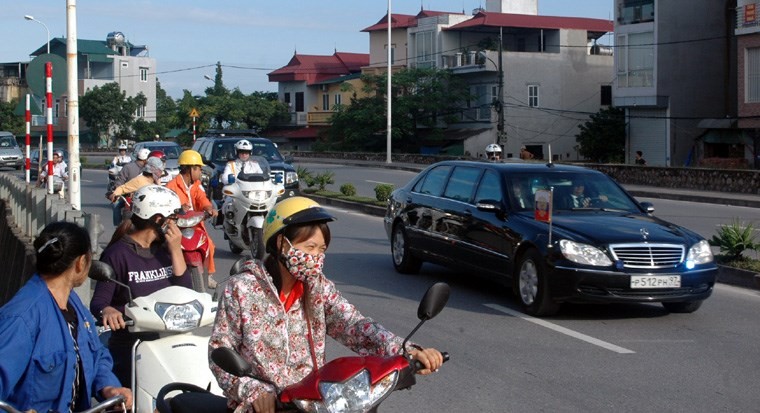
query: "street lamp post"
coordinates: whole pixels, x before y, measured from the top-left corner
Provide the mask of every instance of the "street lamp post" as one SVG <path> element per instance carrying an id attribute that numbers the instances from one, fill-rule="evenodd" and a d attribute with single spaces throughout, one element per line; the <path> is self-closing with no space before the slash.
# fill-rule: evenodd
<path id="1" fill-rule="evenodd" d="M 34 18 L 33 16 L 29 15 L 25 15 L 24 17 L 26 20 L 36 22 L 42 25 L 45 29 L 47 33 L 47 52 L 49 55 L 50 51 L 50 32 L 47 26 L 42 22 Z"/>

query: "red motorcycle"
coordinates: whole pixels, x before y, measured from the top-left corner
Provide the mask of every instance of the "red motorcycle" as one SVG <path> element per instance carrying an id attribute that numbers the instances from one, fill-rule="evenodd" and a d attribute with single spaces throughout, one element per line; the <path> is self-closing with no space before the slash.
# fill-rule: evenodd
<path id="1" fill-rule="evenodd" d="M 186 264 L 190 267 L 193 289 L 199 292 L 206 292 L 206 277 L 203 276 L 203 263 L 208 254 L 209 248 L 208 235 L 202 224 L 203 221 L 208 218 L 208 213 L 201 211 L 188 211 L 177 219 L 177 226 L 180 228 L 182 236 L 181 246 Z"/>
<path id="2" fill-rule="evenodd" d="M 416 382 L 415 373 L 424 367 L 406 354 L 394 356 L 357 356 L 341 357 L 329 362 L 317 370 L 312 372 L 299 382 L 280 389 L 269 381 L 254 376 L 250 365 L 234 350 L 227 348 L 217 348 L 211 352 L 211 360 L 228 373 L 241 377 L 251 377 L 274 386 L 278 394 L 277 411 L 343 413 L 376 413 L 380 404 L 395 390 L 410 389 Z M 182 383 L 173 383 L 164 387 L 157 396 L 156 406 L 159 413 L 226 412 L 226 400 L 196 386 Z M 449 296 L 449 286 L 444 283 L 436 283 L 427 290 L 418 308 L 419 323 L 405 339 L 404 344 L 419 328 L 426 321 L 434 317 L 444 308 Z M 443 353 L 445 362 L 449 359 L 448 353 Z"/>

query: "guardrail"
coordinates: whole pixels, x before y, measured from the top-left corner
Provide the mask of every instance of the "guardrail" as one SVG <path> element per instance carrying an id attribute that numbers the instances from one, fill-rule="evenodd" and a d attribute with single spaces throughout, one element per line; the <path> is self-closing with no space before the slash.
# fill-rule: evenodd
<path id="1" fill-rule="evenodd" d="M 100 250 L 98 239 L 103 230 L 99 220 L 99 215 L 87 213 L 72 208 L 67 199 L 63 199 L 57 194 L 47 194 L 46 188 L 39 188 L 26 182 L 14 173 L 0 172 L 0 212 L 3 216 L 0 220 L 0 241 L 4 247 L 0 249 L 0 262 L 11 271 L 0 273 L 0 304 L 6 302 L 34 272 L 34 252 L 31 247 L 33 240 L 47 224 L 59 221 L 74 222 L 87 229 L 92 240 L 94 256 L 99 256 Z M 89 281 L 76 289 L 80 297 L 88 302 L 90 294 Z"/>

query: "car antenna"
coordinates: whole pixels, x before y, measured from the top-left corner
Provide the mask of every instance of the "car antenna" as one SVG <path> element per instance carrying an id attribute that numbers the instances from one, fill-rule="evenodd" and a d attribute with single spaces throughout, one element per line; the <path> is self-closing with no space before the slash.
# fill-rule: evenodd
<path id="1" fill-rule="evenodd" d="M 554 165 L 552 161 L 551 144 L 547 144 L 548 150 L 548 161 L 546 165 L 548 167 L 554 167 Z"/>

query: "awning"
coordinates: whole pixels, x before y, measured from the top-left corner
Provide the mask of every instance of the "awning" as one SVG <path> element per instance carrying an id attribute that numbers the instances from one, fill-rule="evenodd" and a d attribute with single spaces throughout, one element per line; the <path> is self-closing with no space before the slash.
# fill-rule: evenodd
<path id="1" fill-rule="evenodd" d="M 752 139 L 743 132 L 745 131 L 738 129 L 713 129 L 708 131 L 702 136 L 703 142 L 717 144 L 752 144 Z"/>
<path id="2" fill-rule="evenodd" d="M 737 123 L 737 119 L 733 118 L 721 118 L 713 119 L 707 118 L 709 119 L 702 119 L 698 124 L 698 128 L 709 129 L 726 129 L 735 128 Z"/>

